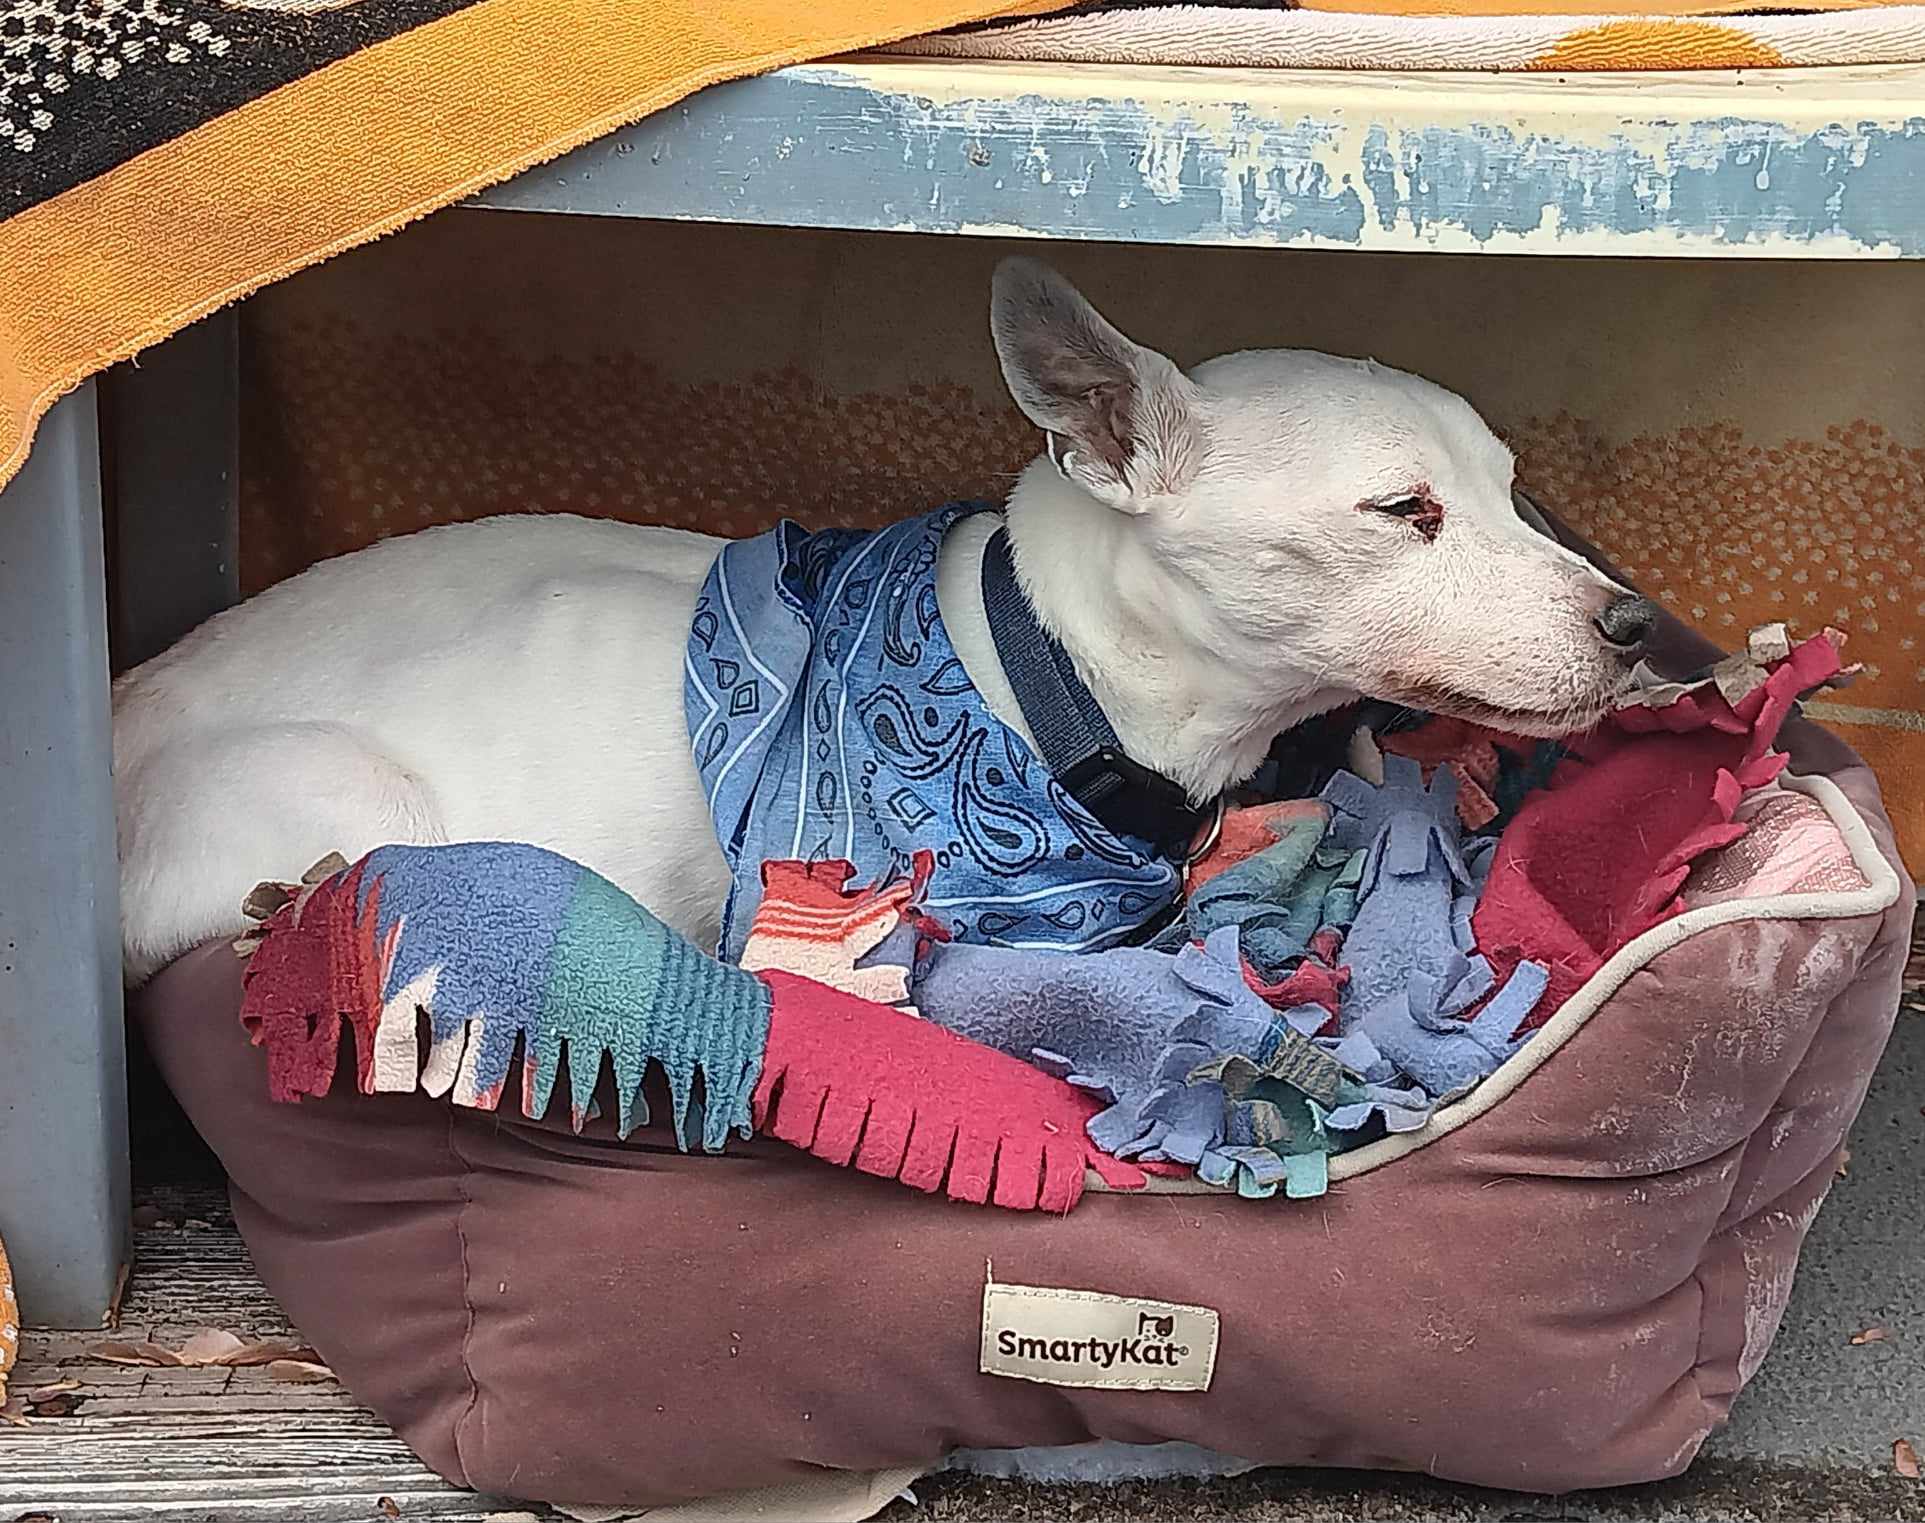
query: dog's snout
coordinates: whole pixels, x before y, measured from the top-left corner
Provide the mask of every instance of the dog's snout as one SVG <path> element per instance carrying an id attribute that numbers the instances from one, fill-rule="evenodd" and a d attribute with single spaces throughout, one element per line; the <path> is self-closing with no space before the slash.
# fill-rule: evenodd
<path id="1" fill-rule="evenodd" d="M 1632 594 L 1618 594 L 1594 618 L 1594 625 L 1605 640 L 1618 650 L 1631 651 L 1642 646 L 1654 630 L 1658 615 L 1657 605 L 1646 599 Z"/>

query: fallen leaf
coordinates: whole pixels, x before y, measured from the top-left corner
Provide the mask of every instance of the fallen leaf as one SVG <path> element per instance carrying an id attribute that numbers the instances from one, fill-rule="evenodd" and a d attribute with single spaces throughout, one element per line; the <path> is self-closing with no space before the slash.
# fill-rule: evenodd
<path id="1" fill-rule="evenodd" d="M 158 1217 L 153 1221 L 152 1226 L 155 1230 L 168 1231 L 178 1230 L 178 1223 L 171 1218 L 163 1217 Z"/>
<path id="2" fill-rule="evenodd" d="M 151 1342 L 130 1343 L 109 1341 L 90 1346 L 86 1352 L 92 1358 L 109 1363 L 146 1366 L 179 1367 L 183 1362 L 174 1352 Z"/>
<path id="3" fill-rule="evenodd" d="M 27 1402 L 34 1404 L 48 1401 L 61 1394 L 80 1389 L 81 1383 L 78 1379 L 67 1378 L 57 1382 L 30 1389 L 25 1393 Z"/>
<path id="4" fill-rule="evenodd" d="M 183 1225 L 187 1230 L 202 1231 L 212 1230 L 212 1223 L 204 1219 L 191 1217 L 185 1219 Z"/>
<path id="5" fill-rule="evenodd" d="M 131 1215 L 132 1225 L 137 1229 L 145 1229 L 153 1227 L 161 1218 L 159 1208 L 151 1204 L 142 1204 L 134 1207 Z"/>
<path id="6" fill-rule="evenodd" d="M 181 1364 L 191 1366 L 222 1365 L 232 1363 L 235 1356 L 247 1348 L 247 1343 L 232 1332 L 221 1329 L 206 1328 L 193 1333 L 176 1352 Z"/>
<path id="7" fill-rule="evenodd" d="M 333 1372 L 323 1364 L 301 1360 L 282 1359 L 269 1362 L 264 1368 L 268 1379 L 291 1383 L 315 1383 L 333 1380 Z"/>
<path id="8" fill-rule="evenodd" d="M 1886 1341 L 1889 1335 L 1887 1329 L 1882 1326 L 1870 1326 L 1852 1335 L 1849 1341 L 1852 1346 L 1862 1346 Z"/>
<path id="9" fill-rule="evenodd" d="M 319 1362 L 314 1350 L 304 1345 L 283 1341 L 248 1342 L 228 1330 L 207 1328 L 195 1331 L 176 1351 L 149 1341 L 134 1343 L 108 1341 L 90 1346 L 89 1356 L 110 1363 L 167 1367 L 248 1366 L 269 1364 L 284 1360 Z"/>
<path id="10" fill-rule="evenodd" d="M 389 1519 L 398 1519 L 401 1515 L 401 1509 L 391 1497 L 383 1496 L 378 1499 L 377 1505 L 380 1511 Z"/>
<path id="11" fill-rule="evenodd" d="M 1914 1480 L 1920 1479 L 1921 1475 L 1920 1459 L 1910 1440 L 1900 1438 L 1893 1443 L 1893 1463 L 1896 1473 L 1902 1477 Z"/>
<path id="12" fill-rule="evenodd" d="M 26 1414 L 24 1398 L 14 1395 L 0 1403 L 0 1421 L 16 1427 L 24 1427 L 29 1425 L 29 1420 Z"/>
<path id="13" fill-rule="evenodd" d="M 216 1362 L 225 1366 L 238 1367 L 266 1365 L 284 1361 L 319 1363 L 318 1355 L 311 1347 L 280 1341 L 263 1341 L 244 1344 L 241 1348 Z"/>
<path id="14" fill-rule="evenodd" d="M 78 1409 L 81 1399 L 69 1394 L 55 1394 L 44 1401 L 36 1401 L 29 1397 L 28 1405 L 31 1416 L 35 1418 L 56 1418 L 71 1415 Z"/>

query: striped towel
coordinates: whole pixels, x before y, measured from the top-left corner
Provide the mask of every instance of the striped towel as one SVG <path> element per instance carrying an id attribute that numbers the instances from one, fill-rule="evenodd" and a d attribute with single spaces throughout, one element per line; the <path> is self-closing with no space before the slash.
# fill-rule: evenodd
<path id="1" fill-rule="evenodd" d="M 918 38 L 887 48 L 894 53 L 1000 61 L 1363 70 L 1446 70 L 1583 72 L 1765 68 L 1796 65 L 1893 64 L 1925 60 L 1925 6 L 1854 0 L 1819 0 L 1788 10 L 1736 14 L 1743 0 L 1310 0 L 1301 7 L 1154 5 L 1096 9 Z"/>

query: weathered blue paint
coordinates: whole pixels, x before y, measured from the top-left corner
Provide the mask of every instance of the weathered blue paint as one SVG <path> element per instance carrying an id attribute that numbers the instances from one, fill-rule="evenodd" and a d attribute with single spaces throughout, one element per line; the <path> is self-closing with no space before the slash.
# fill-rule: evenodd
<path id="1" fill-rule="evenodd" d="M 1057 92 L 928 94 L 893 87 L 930 66 L 880 62 L 799 69 L 718 87 L 477 198 L 493 208 L 824 227 L 1017 234 L 1064 239 L 1586 253 L 1733 253 L 1925 257 L 1925 117 L 1815 124 L 1732 115 L 1692 120 L 1569 113 L 1570 127 L 1549 131 L 1465 118 L 1460 98 L 1444 97 L 1458 119 L 1427 118 L 1422 89 L 1389 97 L 1395 107 L 1351 105 L 1327 88 L 1300 112 L 1278 107 L 1285 91 L 1270 88 L 1266 104 L 1186 100 L 1166 78 L 1155 98 Z M 1054 77 L 1114 85 L 1115 72 L 1062 69 Z"/>
<path id="2" fill-rule="evenodd" d="M 1925 208 L 1925 116 L 1909 118 L 1901 133 L 1881 133 L 1868 137 L 1864 146 L 1864 159 L 1846 182 L 1841 179 L 1836 191 L 1838 221 L 1855 237 L 1866 242 L 1891 242 L 1915 256 L 1919 253 L 1921 208 Z"/>
<path id="3" fill-rule="evenodd" d="M 99 441 L 94 386 L 89 382 L 57 403 L 42 422 L 33 452 L 0 498 L 0 1046 L 7 1072 L 0 1098 L 0 1216 L 26 1322 L 61 1327 L 98 1326 L 126 1257 L 129 1218 L 126 1092 Z"/>

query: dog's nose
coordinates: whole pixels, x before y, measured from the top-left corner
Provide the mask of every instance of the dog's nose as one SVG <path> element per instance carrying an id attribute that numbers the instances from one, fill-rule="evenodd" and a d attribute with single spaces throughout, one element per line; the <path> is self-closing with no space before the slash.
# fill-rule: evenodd
<path id="1" fill-rule="evenodd" d="M 1594 619 L 1594 625 L 1607 642 L 1622 651 L 1633 651 L 1642 646 L 1655 628 L 1659 610 L 1653 602 L 1635 595 L 1627 594 L 1612 600 Z"/>

